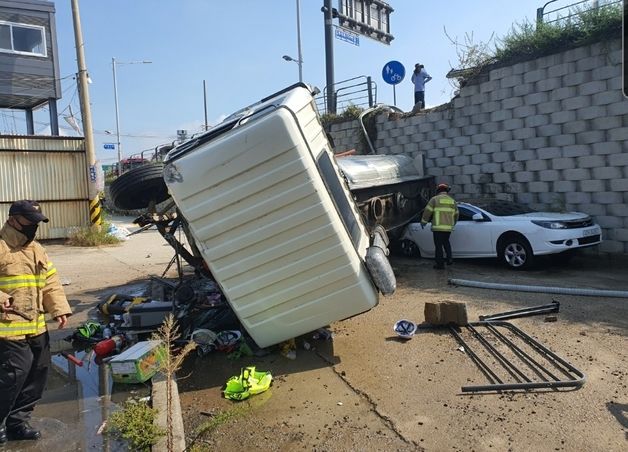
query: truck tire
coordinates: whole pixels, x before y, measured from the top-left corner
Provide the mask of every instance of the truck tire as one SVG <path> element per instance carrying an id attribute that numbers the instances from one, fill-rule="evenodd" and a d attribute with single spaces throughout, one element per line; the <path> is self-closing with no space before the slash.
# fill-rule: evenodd
<path id="1" fill-rule="evenodd" d="M 117 208 L 124 210 L 130 210 L 143 209 L 149 207 L 152 201 L 156 204 L 164 201 L 169 198 L 168 190 L 162 174 L 164 165 L 161 163 L 152 163 L 147 165 L 135 168 L 123 174 L 113 181 L 110 188 L 111 197 L 114 204 Z"/>

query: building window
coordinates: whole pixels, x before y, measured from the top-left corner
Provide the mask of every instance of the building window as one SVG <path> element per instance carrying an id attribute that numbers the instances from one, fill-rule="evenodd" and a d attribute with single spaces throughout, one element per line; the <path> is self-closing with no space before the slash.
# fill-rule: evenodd
<path id="1" fill-rule="evenodd" d="M 0 52 L 13 53 L 17 54 L 41 56 L 46 57 L 47 55 L 46 49 L 45 32 L 44 27 L 38 26 L 5 22 L 0 21 Z"/>

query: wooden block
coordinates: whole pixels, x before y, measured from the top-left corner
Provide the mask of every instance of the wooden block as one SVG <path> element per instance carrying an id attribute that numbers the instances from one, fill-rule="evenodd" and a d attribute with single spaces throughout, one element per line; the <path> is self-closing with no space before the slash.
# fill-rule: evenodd
<path id="1" fill-rule="evenodd" d="M 424 308 L 425 322 L 429 324 L 436 325 L 441 325 L 440 320 L 441 316 L 440 309 L 440 303 L 432 302 L 426 302 Z"/>

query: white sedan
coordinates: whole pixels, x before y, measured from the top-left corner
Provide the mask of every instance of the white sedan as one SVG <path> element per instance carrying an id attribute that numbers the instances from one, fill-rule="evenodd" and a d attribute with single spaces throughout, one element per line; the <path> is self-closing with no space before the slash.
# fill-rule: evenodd
<path id="1" fill-rule="evenodd" d="M 497 257 L 513 269 L 521 269 L 531 266 L 535 256 L 562 253 L 564 257 L 570 257 L 575 249 L 601 244 L 602 234 L 600 226 L 594 223 L 589 215 L 578 212 L 559 213 L 535 211 L 526 206 L 508 201 L 492 199 L 484 199 L 471 202 L 458 202 L 460 217 L 450 237 L 453 258 L 468 258 Z M 423 228 L 419 222 L 409 223 L 401 237 L 401 250 L 408 256 L 434 257 L 434 246 L 430 223 Z"/>

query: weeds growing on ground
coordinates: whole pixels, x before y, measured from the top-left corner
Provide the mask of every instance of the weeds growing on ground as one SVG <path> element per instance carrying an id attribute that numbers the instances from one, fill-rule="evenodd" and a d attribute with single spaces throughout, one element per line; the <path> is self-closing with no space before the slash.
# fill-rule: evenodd
<path id="1" fill-rule="evenodd" d="M 230 410 L 218 413 L 208 420 L 200 425 L 194 430 L 193 437 L 188 446 L 189 452 L 199 452 L 205 450 L 199 444 L 204 436 L 211 433 L 224 424 L 238 417 L 243 415 L 245 411 L 241 408 L 235 408 Z"/>
<path id="2" fill-rule="evenodd" d="M 157 427 L 154 423 L 157 411 L 149 406 L 146 402 L 127 401 L 122 410 L 112 413 L 107 420 L 106 432 L 127 440 L 133 450 L 146 451 L 150 451 L 152 445 L 156 443 L 160 436 L 164 436 L 165 432 Z"/>
<path id="3" fill-rule="evenodd" d="M 160 340 L 163 342 L 166 352 L 164 361 L 160 371 L 166 379 L 166 387 L 167 395 L 166 399 L 167 411 L 167 442 L 166 446 L 168 451 L 174 451 L 173 420 L 173 407 L 172 403 L 173 385 L 176 373 L 181 366 L 185 357 L 196 348 L 196 344 L 190 341 L 176 353 L 174 352 L 176 342 L 180 335 L 179 330 L 173 315 L 171 313 L 164 321 L 156 334 L 153 335 L 153 339 Z"/>
<path id="4" fill-rule="evenodd" d="M 109 224 L 105 222 L 99 226 L 95 225 L 87 227 L 78 228 L 73 231 L 68 239 L 67 244 L 73 246 L 80 246 L 85 247 L 105 245 L 111 245 L 120 243 L 120 240 L 115 236 L 108 234 Z"/>

